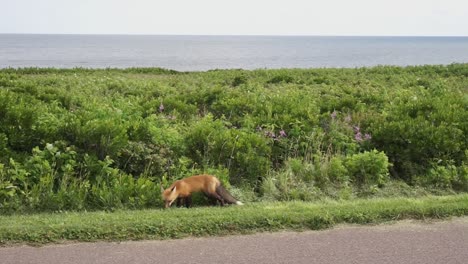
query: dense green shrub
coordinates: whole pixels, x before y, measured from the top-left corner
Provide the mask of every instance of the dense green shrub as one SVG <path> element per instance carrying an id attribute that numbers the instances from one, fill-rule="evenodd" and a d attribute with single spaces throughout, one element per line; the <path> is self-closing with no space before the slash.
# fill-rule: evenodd
<path id="1" fill-rule="evenodd" d="M 293 82 L 294 80 L 294 78 L 288 75 L 282 74 L 283 75 L 279 75 L 275 76 L 268 81 L 268 83 L 274 84 L 283 83 L 281 82 L 288 83 Z"/>
<path id="2" fill-rule="evenodd" d="M 421 176 L 415 178 L 415 182 L 420 185 L 427 186 L 431 186 L 438 189 L 452 189 L 460 191 L 468 191 L 468 166 L 464 163 L 460 166 L 456 166 L 452 164 L 448 164 L 444 166 L 440 164 L 432 164 L 432 167 L 428 169 L 427 173 Z"/>
<path id="3" fill-rule="evenodd" d="M 232 84 L 232 86 L 236 87 L 238 86 L 246 83 L 248 79 L 247 78 L 245 75 L 239 75 L 241 76 L 237 76 L 233 79 Z"/>
<path id="4" fill-rule="evenodd" d="M 387 115 L 381 120 L 376 120 L 372 127 L 376 141 L 376 145 L 388 154 L 396 169 L 407 178 L 424 172 L 433 159 L 440 159 L 444 161 L 454 160 L 458 166 L 461 162 L 467 146 L 468 111 L 462 109 L 468 104 L 463 102 L 463 98 L 456 94 L 423 95 L 411 95 L 409 99 L 400 99 L 396 105 L 389 107 Z"/>
<path id="5" fill-rule="evenodd" d="M 216 166 L 221 165 L 230 171 L 231 180 L 240 183 L 243 179 L 251 183 L 254 183 L 267 173 L 269 166 L 269 161 L 268 156 L 271 152 L 266 139 L 256 133 L 250 133 L 246 131 L 237 129 L 227 129 L 225 121 L 219 120 L 213 120 L 213 116 L 209 115 L 193 125 L 187 134 L 186 143 L 187 141 L 187 156 L 200 166 Z"/>
<path id="6" fill-rule="evenodd" d="M 350 176 L 347 168 L 344 163 L 343 158 L 338 156 L 336 156 L 331 158 L 328 172 L 330 180 L 335 183 L 343 185 L 346 185 L 349 181 Z"/>
<path id="7" fill-rule="evenodd" d="M 388 157 L 382 152 L 375 150 L 370 151 L 366 151 L 362 153 L 355 154 L 348 157 L 345 162 L 345 166 L 349 174 L 351 181 L 359 186 L 373 186 L 371 185 L 383 186 L 389 179 L 389 166 Z"/>
<path id="8" fill-rule="evenodd" d="M 177 179 L 198 173 L 214 173 L 227 185 L 233 183 L 232 190 L 248 200 L 311 200 L 329 197 L 348 199 L 357 196 L 377 195 L 385 196 L 386 189 L 401 187 L 407 194 L 409 185 L 438 192 L 450 191 L 468 191 L 468 80 L 466 63 L 445 66 L 393 67 L 383 66 L 370 68 L 346 69 L 219 70 L 204 72 L 181 73 L 157 68 L 105 69 L 48 69 L 32 68 L 0 70 L 0 211 L 31 210 L 63 210 L 141 208 L 160 205 L 159 183 L 166 185 Z M 405 181 L 398 186 L 392 180 Z"/>

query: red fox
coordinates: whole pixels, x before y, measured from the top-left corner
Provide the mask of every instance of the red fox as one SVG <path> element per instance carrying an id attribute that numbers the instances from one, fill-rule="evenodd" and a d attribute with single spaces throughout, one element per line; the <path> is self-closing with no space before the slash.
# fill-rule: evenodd
<path id="1" fill-rule="evenodd" d="M 165 208 L 169 208 L 173 202 L 177 200 L 177 206 L 181 206 L 183 202 L 187 208 L 191 206 L 192 201 L 190 196 L 195 192 L 203 192 L 207 197 L 219 201 L 222 207 L 225 203 L 232 204 L 242 205 L 243 203 L 237 200 L 222 186 L 220 181 L 215 176 L 203 174 L 205 175 L 200 175 L 192 176 L 175 182 L 169 187 L 165 191 L 161 185 L 162 198 L 165 203 Z"/>

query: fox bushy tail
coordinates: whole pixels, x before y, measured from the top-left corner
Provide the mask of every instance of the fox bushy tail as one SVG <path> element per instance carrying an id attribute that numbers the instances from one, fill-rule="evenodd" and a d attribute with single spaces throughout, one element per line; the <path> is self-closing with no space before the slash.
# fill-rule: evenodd
<path id="1" fill-rule="evenodd" d="M 238 201 L 221 185 L 219 185 L 216 189 L 216 191 L 223 199 L 226 203 L 231 204 L 243 205 L 243 203 L 239 201 Z"/>

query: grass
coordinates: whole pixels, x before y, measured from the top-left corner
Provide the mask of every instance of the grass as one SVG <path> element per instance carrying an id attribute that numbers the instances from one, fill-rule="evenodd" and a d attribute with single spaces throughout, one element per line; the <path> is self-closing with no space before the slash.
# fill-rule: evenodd
<path id="1" fill-rule="evenodd" d="M 217 236 L 281 230 L 317 230 L 331 227 L 337 224 L 349 223 L 358 224 L 372 224 L 405 219 L 435 219 L 468 215 L 468 194 L 448 196 L 430 196 L 418 199 L 400 198 L 365 199 L 349 201 L 330 201 L 317 203 L 295 202 L 281 202 L 255 203 L 243 206 L 219 207 L 203 207 L 187 209 L 117 211 L 113 212 L 68 212 L 21 215 L 0 216 L 0 245 L 23 244 L 21 243 L 37 244 L 54 243 L 68 241 L 96 241 L 103 240 L 108 241 L 154 239 L 169 239 L 196 236 Z"/>

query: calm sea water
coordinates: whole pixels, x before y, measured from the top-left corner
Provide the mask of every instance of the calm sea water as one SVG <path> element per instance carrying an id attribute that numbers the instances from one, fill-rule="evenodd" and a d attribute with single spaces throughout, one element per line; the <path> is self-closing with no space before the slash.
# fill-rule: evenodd
<path id="1" fill-rule="evenodd" d="M 30 35 L 0 34 L 0 68 L 9 67 L 88 67 L 95 68 L 118 67 L 160 67 L 178 70 L 191 71 L 226 68 L 242 68 L 246 69 L 267 68 L 350 67 L 382 65 L 407 65 L 444 64 L 468 62 L 468 37 L 289 37 L 267 36 L 159 36 L 149 35 L 141 36 L 119 35 Z"/>

